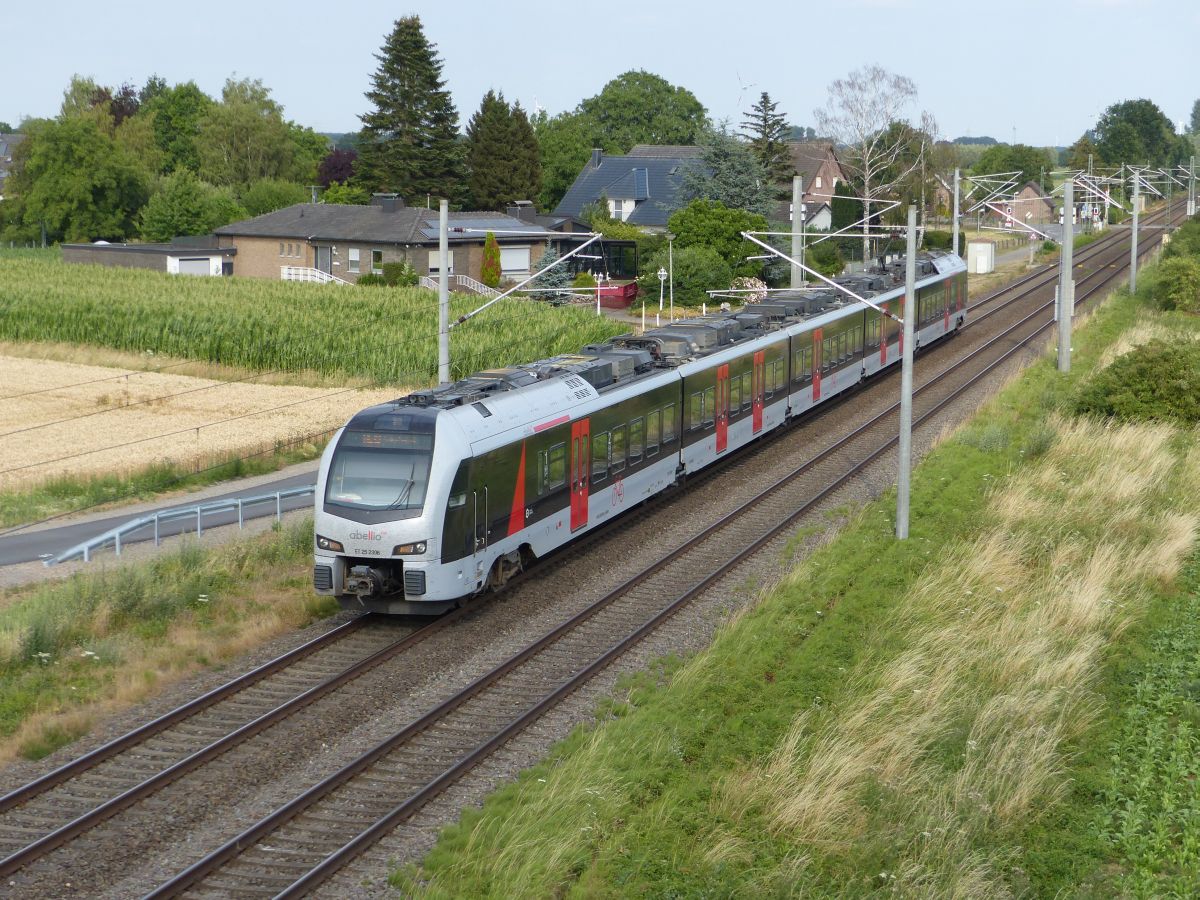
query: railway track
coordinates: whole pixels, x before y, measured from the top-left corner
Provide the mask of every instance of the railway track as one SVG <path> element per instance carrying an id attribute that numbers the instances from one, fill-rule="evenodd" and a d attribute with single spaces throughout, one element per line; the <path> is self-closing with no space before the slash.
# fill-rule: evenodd
<path id="1" fill-rule="evenodd" d="M 860 427 L 849 439 L 833 444 L 672 552 L 351 763 L 229 841 L 153 892 L 150 897 L 219 897 L 268 894 L 278 897 L 304 896 L 464 774 L 698 596 L 735 571 L 739 565 L 787 532 L 801 517 L 894 447 L 896 404 Z M 974 351 L 927 380 L 917 392 L 914 425 L 929 422 L 968 387 L 983 379 L 1054 327 L 1045 302 L 1007 328 L 984 348 Z M 1079 280 L 1077 306 L 1102 289 L 1126 267 L 1098 268 Z M 818 472 L 828 464 L 840 465 L 851 443 L 855 462 L 832 477 Z M 814 474 L 824 485 L 814 492 L 811 478 Z"/>
<path id="2" fill-rule="evenodd" d="M 171 896 L 185 890 L 202 894 L 305 892 L 472 767 L 477 762 L 700 593 L 779 535 L 798 517 L 892 447 L 893 408 L 810 459 L 704 531 L 446 702 L 160 888 L 154 896 Z M 0 873 L 8 875 L 106 819 L 422 641 L 463 614 L 462 610 L 423 629 L 385 637 L 361 619 L 301 648 L 0 799 L 0 849 L 10 854 L 0 865 Z M 962 390 L 952 373 L 973 384 L 1051 326 L 1035 321 L 1046 303 L 1005 330 L 996 341 L 1010 344 L 1002 359 L 989 364 L 977 350 L 919 387 L 915 423 L 925 422 Z M 1055 266 L 1023 278 L 1024 290 L 1001 289 L 970 308 L 992 307 L 977 323 L 1055 281 Z M 1080 286 L 1105 271 L 1112 247 L 1129 258 L 1118 233 L 1113 241 L 1096 241 L 1076 262 L 1099 261 L 1102 267 L 1078 280 Z M 734 552 L 725 532 L 759 536 Z M 361 836 L 343 847 L 344 833 L 361 822 Z M 848 454 L 862 461 L 844 472 L 834 471 Z M 488 736 L 463 755 L 464 744 L 479 734 Z M 408 797 L 399 805 L 379 801 L 380 797 Z M 693 585 L 682 594 L 669 588 L 681 584 Z M 745 456 L 730 460 L 733 466 L 749 464 Z M 851 442 L 879 444 L 872 451 Z M 614 646 L 612 634 L 627 635 Z M 1080 289 L 1079 303 L 1090 294 Z"/>

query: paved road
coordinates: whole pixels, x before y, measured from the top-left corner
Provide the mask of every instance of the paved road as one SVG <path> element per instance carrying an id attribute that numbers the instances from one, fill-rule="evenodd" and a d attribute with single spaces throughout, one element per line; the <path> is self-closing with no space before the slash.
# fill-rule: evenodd
<path id="1" fill-rule="evenodd" d="M 103 533 L 123 523 L 157 511 L 176 509 L 245 496 L 255 496 L 315 484 L 315 472 L 310 471 L 224 493 L 197 495 L 184 502 L 175 501 L 135 512 L 104 517 L 0 537 L 0 567 L 31 561 L 55 555 L 89 538 Z M 160 536 L 166 536 L 195 531 L 195 519 L 180 519 L 160 524 Z M 237 510 L 205 516 L 203 527 L 208 528 L 237 522 Z M 275 515 L 275 505 L 269 502 L 245 508 L 244 518 Z M 283 499 L 283 511 L 311 507 L 314 499 L 310 495 Z M 125 543 L 153 540 L 153 528 L 149 527 L 121 540 Z"/>

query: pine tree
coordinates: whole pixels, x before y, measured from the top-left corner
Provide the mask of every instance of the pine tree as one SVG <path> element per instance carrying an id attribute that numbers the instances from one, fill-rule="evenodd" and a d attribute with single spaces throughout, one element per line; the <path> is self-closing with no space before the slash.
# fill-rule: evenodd
<path id="1" fill-rule="evenodd" d="M 501 210 L 508 204 L 516 200 L 536 198 L 540 192 L 540 161 L 537 141 L 526 115 L 519 105 L 510 107 L 501 94 L 489 90 L 467 127 L 468 185 L 472 204 L 476 209 Z"/>
<path id="2" fill-rule="evenodd" d="M 787 145 L 790 130 L 783 115 L 777 112 L 778 103 L 771 101 L 768 92 L 762 92 L 760 99 L 746 114 L 748 118 L 742 122 L 742 136 L 746 138 L 763 168 L 772 182 L 778 184 L 789 182 L 794 172 L 791 158 Z"/>
<path id="3" fill-rule="evenodd" d="M 413 15 L 398 20 L 376 58 L 380 65 L 372 76 L 373 88 L 365 94 L 375 108 L 362 116 L 360 156 L 356 168 L 356 181 L 370 191 L 394 191 L 415 203 L 427 194 L 460 202 L 465 188 L 462 153 L 457 132 L 457 112 L 441 77 L 442 63 L 423 33 L 419 17 Z"/>

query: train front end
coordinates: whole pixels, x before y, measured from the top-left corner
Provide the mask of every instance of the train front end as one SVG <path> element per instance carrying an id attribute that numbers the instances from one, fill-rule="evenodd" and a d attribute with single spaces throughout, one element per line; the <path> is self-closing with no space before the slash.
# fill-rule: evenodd
<path id="1" fill-rule="evenodd" d="M 322 456 L 315 496 L 315 540 L 314 587 L 317 593 L 336 596 L 342 607 L 391 614 L 437 614 L 451 608 L 468 590 L 441 566 L 441 533 L 450 486 L 467 446 L 460 429 L 437 410 L 384 404 L 358 412 L 335 436 Z"/>

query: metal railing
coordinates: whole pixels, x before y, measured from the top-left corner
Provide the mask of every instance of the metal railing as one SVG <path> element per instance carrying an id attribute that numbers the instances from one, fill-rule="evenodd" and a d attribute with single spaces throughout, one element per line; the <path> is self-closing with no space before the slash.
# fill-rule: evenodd
<path id="1" fill-rule="evenodd" d="M 246 507 L 271 502 L 275 503 L 275 519 L 281 521 L 283 500 L 293 497 L 309 495 L 315 493 L 315 484 L 301 487 L 266 494 L 216 501 L 209 503 L 157 512 L 131 520 L 93 537 L 45 560 L 44 565 L 49 566 L 82 556 L 84 562 L 90 562 L 92 554 L 112 542 L 117 556 L 121 554 L 123 540 L 135 533 L 152 527 L 155 547 L 161 543 L 161 523 L 179 520 L 194 519 L 196 536 L 203 535 L 205 516 L 237 509 L 237 527 L 244 528 L 244 515 Z"/>
<path id="2" fill-rule="evenodd" d="M 281 280 L 290 281 L 301 281 L 321 283 L 334 283 L 347 285 L 352 282 L 315 268 L 298 266 L 281 266 Z"/>
<path id="3" fill-rule="evenodd" d="M 498 296 L 500 292 L 467 275 L 454 275 L 454 280 L 457 284 L 483 296 L 492 297 Z"/>

